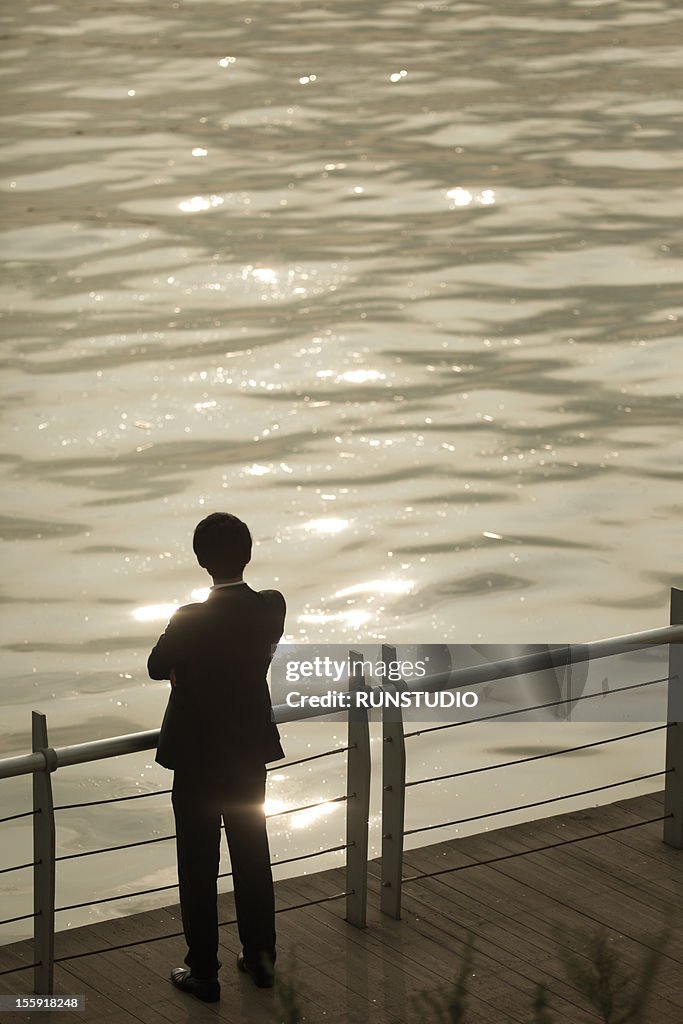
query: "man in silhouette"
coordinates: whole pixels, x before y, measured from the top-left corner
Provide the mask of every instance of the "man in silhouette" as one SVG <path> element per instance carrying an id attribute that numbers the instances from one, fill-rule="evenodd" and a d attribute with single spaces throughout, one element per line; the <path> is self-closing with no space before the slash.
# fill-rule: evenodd
<path id="1" fill-rule="evenodd" d="M 272 986 L 275 954 L 274 896 L 264 807 L 266 763 L 285 757 L 272 713 L 266 676 L 274 648 L 283 633 L 286 608 L 283 596 L 277 590 L 254 591 L 242 578 L 244 568 L 251 558 L 252 539 L 246 524 L 232 514 L 214 513 L 200 522 L 194 531 L 193 546 L 198 562 L 214 579 L 207 601 L 186 605 L 176 611 L 147 659 L 150 678 L 171 680 L 171 691 L 159 738 L 156 761 L 174 772 L 172 799 L 175 818 L 180 901 L 183 925 L 188 951 L 184 961 L 188 969 L 176 968 L 170 974 L 175 986 L 209 1003 L 220 999 L 218 947 L 217 886 L 222 818 L 230 854 L 239 934 L 242 945 L 237 968 L 250 975 L 259 988 Z"/>

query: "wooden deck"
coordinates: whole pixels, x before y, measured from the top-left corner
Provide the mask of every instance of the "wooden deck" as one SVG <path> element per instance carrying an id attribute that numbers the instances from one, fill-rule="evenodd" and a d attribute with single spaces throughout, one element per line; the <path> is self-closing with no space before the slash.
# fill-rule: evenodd
<path id="1" fill-rule="evenodd" d="M 378 862 L 371 862 L 368 929 L 360 931 L 344 922 L 344 900 L 287 911 L 287 907 L 342 892 L 344 880 L 341 868 L 277 882 L 279 970 L 283 977 L 290 969 L 289 955 L 295 951 L 305 1024 L 425 1023 L 432 1018 L 411 1006 L 411 998 L 426 990 L 446 989 L 456 973 L 463 941 L 470 931 L 477 943 L 466 1024 L 529 1023 L 532 1001 L 539 982 L 548 988 L 554 1022 L 565 1024 L 599 1020 L 566 977 L 557 950 L 572 947 L 571 931 L 604 925 L 622 964 L 634 972 L 673 908 L 683 909 L 683 853 L 666 847 L 661 840 L 661 821 L 603 837 L 405 884 L 401 922 L 380 915 Z M 59 1013 L 60 1019 L 109 1024 L 184 1024 L 219 1021 L 228 1024 L 275 1024 L 277 999 L 273 991 L 255 989 L 249 978 L 236 973 L 234 962 L 239 943 L 234 924 L 221 928 L 222 1001 L 208 1005 L 175 990 L 168 979 L 170 967 L 181 965 L 186 946 L 180 937 L 60 963 L 56 968 L 56 991 L 87 995 L 85 1013 Z M 664 797 L 656 794 L 407 851 L 404 872 L 406 876 L 498 857 L 661 816 Z M 56 934 L 57 957 L 181 930 L 177 905 Z M 683 1019 L 683 929 L 679 922 L 669 942 L 648 1019 L 673 1024 Z M 31 944 L 26 942 L 0 948 L 0 970 L 32 959 Z M 0 978 L 0 993 L 31 994 L 32 970 Z M 2 1019 L 11 1022 L 46 1020 L 44 1014 L 11 1012 Z M 232 896 L 221 896 L 221 919 L 233 917 Z"/>

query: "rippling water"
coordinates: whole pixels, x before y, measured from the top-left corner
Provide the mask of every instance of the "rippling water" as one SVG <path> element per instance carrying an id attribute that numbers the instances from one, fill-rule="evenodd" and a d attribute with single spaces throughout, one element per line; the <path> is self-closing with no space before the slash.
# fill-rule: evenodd
<path id="1" fill-rule="evenodd" d="M 4 754 L 26 750 L 31 707 L 47 711 L 54 745 L 157 726 L 167 687 L 146 680 L 145 659 L 172 606 L 205 584 L 191 557 L 191 529 L 206 512 L 223 507 L 246 518 L 258 541 L 248 579 L 255 587 L 278 584 L 288 597 L 288 638 L 337 641 L 557 642 L 583 640 L 666 624 L 669 586 L 682 580 L 674 560 L 681 503 L 681 103 L 682 14 L 675 2 L 345 2 L 151 2 L 6 4 L 0 17 L 5 49 L 2 154 L 5 370 L 3 669 Z M 167 784 L 169 777 L 144 756 L 63 773 L 62 795 Z M 99 839 L 147 831 L 153 811 L 137 806 L 97 825 Z M 172 851 L 153 850 L 146 867 L 134 862 L 140 886 L 173 881 Z M 287 773 L 270 787 L 275 803 L 297 804 L 314 783 Z M 289 728 L 292 757 L 340 732 Z M 75 848 L 96 832 L 84 812 L 59 834 Z M 338 841 L 339 813 L 304 829 L 324 846 Z M 511 743 L 501 732 L 469 741 L 473 758 Z M 601 753 L 600 779 L 621 767 L 616 746 Z M 109 863 L 111 886 L 131 879 L 131 862 Z M 424 801 L 425 812 L 437 821 L 453 792 Z M 275 853 L 287 857 L 300 841 L 291 827 Z M 17 826 L 10 845 L 20 858 L 29 836 Z M 6 783 L 18 810 L 29 787 Z M 594 779 L 596 758 L 574 760 Z M 659 768 L 661 741 L 646 747 Z M 166 808 L 158 811 L 160 835 L 169 827 Z"/>

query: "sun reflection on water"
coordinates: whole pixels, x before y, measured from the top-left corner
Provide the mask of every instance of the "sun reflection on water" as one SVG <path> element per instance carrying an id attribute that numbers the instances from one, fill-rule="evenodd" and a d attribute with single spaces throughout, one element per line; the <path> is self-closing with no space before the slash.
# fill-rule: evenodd
<path id="1" fill-rule="evenodd" d="M 292 829 L 305 829 L 320 819 L 327 816 L 342 806 L 341 802 L 324 802 L 316 806 L 299 811 L 287 816 L 287 821 Z M 277 798 L 267 797 L 264 803 L 266 817 L 281 815 L 289 809 L 286 802 Z"/>
<path id="2" fill-rule="evenodd" d="M 458 186 L 445 192 L 446 197 L 452 201 L 452 208 L 469 206 L 474 200 L 480 205 L 492 205 L 496 202 L 494 189 L 484 189 L 475 196 L 467 189 Z"/>
<path id="3" fill-rule="evenodd" d="M 139 607 L 133 610 L 132 615 L 137 621 L 146 622 L 164 620 L 168 620 L 177 609 L 179 605 L 171 603 L 157 604 Z"/>
<path id="4" fill-rule="evenodd" d="M 272 268 L 252 268 L 250 271 L 252 277 L 264 283 L 276 284 L 278 280 L 278 273 Z M 243 272 L 243 277 L 246 276 L 246 272 Z"/>
<path id="5" fill-rule="evenodd" d="M 344 372 L 338 376 L 337 380 L 352 383 L 365 383 L 370 381 L 385 380 L 387 375 L 373 369 L 358 369 Z"/>
<path id="6" fill-rule="evenodd" d="M 131 614 L 134 619 L 141 622 L 164 621 L 168 621 L 174 613 L 180 607 L 180 603 L 172 603 L 160 603 L 142 606 L 134 609 Z M 194 588 L 191 592 L 192 600 L 198 602 L 204 602 L 208 597 L 211 591 L 209 587 Z"/>
<path id="7" fill-rule="evenodd" d="M 408 593 L 415 585 L 415 581 L 410 579 L 405 580 L 385 578 L 361 582 L 342 589 L 335 592 L 334 597 L 341 597 L 359 593 L 374 592 L 381 594 L 388 593 L 401 594 Z"/>
<path id="8" fill-rule="evenodd" d="M 348 626 L 352 629 L 357 629 L 366 624 L 372 619 L 372 613 L 359 609 L 350 609 L 344 611 L 332 613 L 317 612 L 305 613 L 301 614 L 298 618 L 298 622 L 319 625 L 334 622 L 340 622 Z"/>
<path id="9" fill-rule="evenodd" d="M 209 197 L 195 196 L 188 200 L 181 201 L 178 205 L 179 209 L 185 212 L 199 212 L 220 206 L 224 204 L 224 199 L 217 195 L 210 195 Z"/>
<path id="10" fill-rule="evenodd" d="M 310 532 L 325 535 L 335 534 L 341 532 L 350 525 L 350 521 L 342 518 L 329 517 L 310 520 L 303 524 L 302 528 Z"/>

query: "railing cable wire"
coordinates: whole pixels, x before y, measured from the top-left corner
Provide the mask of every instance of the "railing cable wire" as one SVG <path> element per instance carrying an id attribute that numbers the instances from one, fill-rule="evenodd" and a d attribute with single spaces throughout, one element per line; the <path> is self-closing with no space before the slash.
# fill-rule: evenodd
<path id="1" fill-rule="evenodd" d="M 124 893 L 113 896 L 55 908 L 55 912 L 67 911 L 140 896 L 147 895 L 178 888 L 178 883 L 170 884 L 133 892 Z M 285 859 L 278 859 L 271 862 L 272 867 L 312 858 L 343 850 L 348 848 L 347 844 L 340 845 Z M 232 870 L 218 874 L 217 879 L 232 877 Z M 25 919 L 15 917 L 12 921 Z M 32 917 L 35 915 L 24 915 L 24 917 Z M 0 924 L 9 923 L 0 921 Z"/>
<path id="2" fill-rule="evenodd" d="M 175 833 L 173 835 L 158 837 L 110 847 L 84 851 L 77 853 L 62 855 L 55 857 L 56 862 L 79 858 L 81 857 L 132 848 L 175 839 Z"/>
<path id="3" fill-rule="evenodd" d="M 404 877 L 402 883 L 412 882 L 445 874 L 488 865 L 541 852 L 552 850 L 556 848 L 600 837 L 609 836 L 626 830 L 656 823 L 672 817 L 672 815 L 665 815 L 658 817 L 633 823 L 613 829 L 565 840 L 539 847 L 507 854 L 481 861 L 476 861 L 465 864 L 430 872 Z"/>
<path id="4" fill-rule="evenodd" d="M 35 815 L 36 811 L 32 809 L 28 811 L 12 815 L 6 817 L 0 818 L 0 824 L 19 819 L 27 817 L 31 817 Z"/>
<path id="5" fill-rule="evenodd" d="M 405 739 L 447 729 L 498 719 L 537 710 L 545 709 L 575 702 L 575 698 L 568 698 L 559 701 L 555 701 L 513 710 L 452 723 L 449 723 L 405 733 Z M 623 687 L 613 688 L 606 692 L 582 695 L 579 699 L 586 700 L 600 697 L 604 698 L 616 693 L 631 690 L 664 682 L 669 682 L 679 677 L 673 675 Z"/>
<path id="6" fill-rule="evenodd" d="M 75 954 L 55 958 L 54 962 L 59 963 L 103 953 L 108 953 L 132 947 L 173 938 L 184 937 L 184 932 L 181 931 L 129 942 Z M 353 890 L 348 890 L 334 895 L 313 900 L 283 908 L 276 909 L 275 913 L 283 913 L 341 899 L 353 894 Z M 236 923 L 236 918 L 219 922 L 218 926 L 220 927 Z M 27 969 L 22 967 L 13 970 Z M 12 972 L 0 972 L 2 974 Z"/>
<path id="7" fill-rule="evenodd" d="M 353 746 L 343 746 L 337 748 L 331 749 L 318 754 L 313 755 L 285 763 L 281 765 L 277 764 L 267 769 L 267 773 L 280 771 L 284 769 L 326 757 L 345 752 L 353 748 Z"/>
<path id="8" fill-rule="evenodd" d="M 59 810 L 74 809 L 126 801 L 131 800 L 157 796 L 171 793 L 172 789 L 165 789 L 144 793 L 134 794 L 123 796 L 76 803 L 59 805 L 54 806 L 55 811 Z"/>
<path id="9" fill-rule="evenodd" d="M 631 733 L 596 741 L 589 743 L 499 763 L 482 767 L 434 777 L 404 783 L 406 789 L 415 786 L 432 782 L 442 781 L 520 764 L 587 749 L 661 730 L 669 728 L 668 723 Z"/>
<path id="10" fill-rule="evenodd" d="M 18 865 L 13 866 L 0 869 L 0 874 L 7 873 L 15 871 L 36 866 L 40 862 L 29 862 L 29 863 Z"/>
<path id="11" fill-rule="evenodd" d="M 325 855 L 329 853 L 345 850 L 349 848 L 349 844 L 341 844 L 326 849 L 289 858 L 276 860 L 271 862 L 271 867 L 276 867 L 280 865 L 296 862 L 302 860 L 309 859 Z"/>
<path id="12" fill-rule="evenodd" d="M 405 830 L 403 835 L 409 835 L 421 832 L 463 824 L 520 810 L 524 810 L 539 806 L 594 793 L 671 773 L 674 769 L 666 769 L 661 771 L 577 792 L 558 796 L 526 804 L 520 805 L 452 821 Z"/>
<path id="13" fill-rule="evenodd" d="M 171 840 L 177 837 L 173 834 L 110 847 L 57 856 L 54 861 L 62 861 L 80 858 L 86 856 L 122 850 Z M 298 807 L 290 808 L 266 815 L 267 819 L 308 810 L 328 804 L 347 801 L 350 797 L 343 795 L 337 797 Z M 13 868 L 3 870 L 17 870 Z M 26 867 L 31 865 L 20 865 Z"/>
<path id="14" fill-rule="evenodd" d="M 32 919 L 36 917 L 36 913 L 31 913 L 7 919 L 0 920 L 0 926 L 28 919 Z"/>
<path id="15" fill-rule="evenodd" d="M 7 975 L 34 968 L 40 965 L 38 963 L 31 963 L 0 971 L 0 976 Z"/>
<path id="16" fill-rule="evenodd" d="M 288 808 L 284 810 L 271 813 L 267 815 L 268 819 L 284 815 L 308 810 L 328 804 L 334 803 L 345 802 L 355 794 L 349 794 L 316 802 L 312 804 L 293 808 Z"/>

